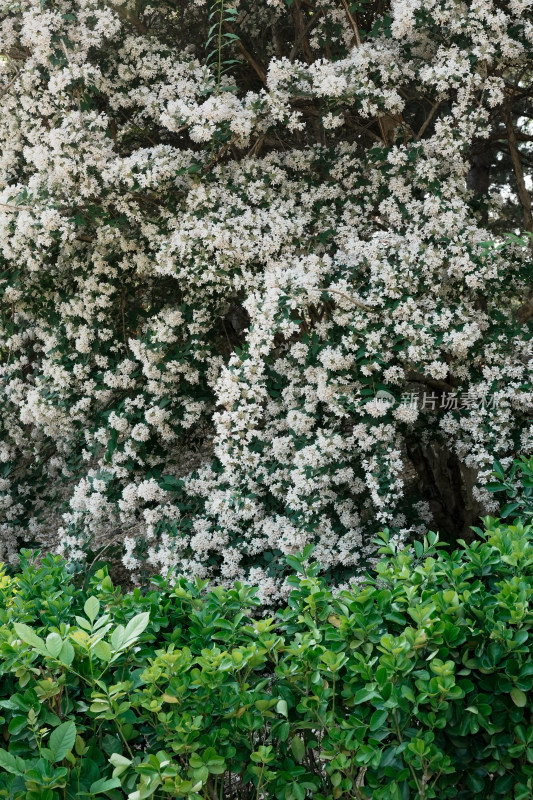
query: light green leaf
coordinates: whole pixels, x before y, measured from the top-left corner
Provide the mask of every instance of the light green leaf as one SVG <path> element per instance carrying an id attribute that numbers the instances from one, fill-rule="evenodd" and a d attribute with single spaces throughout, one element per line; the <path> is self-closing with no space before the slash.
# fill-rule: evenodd
<path id="1" fill-rule="evenodd" d="M 48 635 L 46 639 L 46 647 L 49 653 L 52 657 L 57 658 L 61 651 L 63 643 L 61 636 L 58 633 L 54 632 Z"/>
<path id="2" fill-rule="evenodd" d="M 71 665 L 74 659 L 75 653 L 74 649 L 69 640 L 63 642 L 60 652 L 58 655 L 58 660 L 63 664 L 67 666 Z"/>
<path id="3" fill-rule="evenodd" d="M 109 762 L 114 766 L 113 777 L 115 778 L 119 776 L 128 768 L 131 763 L 131 759 L 128 759 L 118 753 L 114 753 L 109 757 Z"/>
<path id="4" fill-rule="evenodd" d="M 111 635 L 111 644 L 114 650 L 118 650 L 122 647 L 124 640 L 124 634 L 125 630 L 122 625 L 118 625 Z"/>
<path id="5" fill-rule="evenodd" d="M 84 605 L 84 612 L 92 624 L 96 618 L 100 610 L 100 603 L 96 597 L 91 596 L 87 600 Z"/>
<path id="6" fill-rule="evenodd" d="M 525 693 L 517 687 L 512 687 L 510 694 L 512 699 L 515 705 L 519 707 L 525 707 L 527 703 L 527 697 Z"/>
<path id="7" fill-rule="evenodd" d="M 277 704 L 276 707 L 276 711 L 280 714 L 287 718 L 288 716 L 288 708 L 287 703 L 284 699 L 280 699 Z"/>
<path id="8" fill-rule="evenodd" d="M 14 623 L 14 628 L 17 636 L 32 647 L 43 653 L 47 653 L 47 651 L 44 640 L 37 635 L 32 628 L 23 623 Z"/>
<path id="9" fill-rule="evenodd" d="M 121 784 L 120 780 L 116 777 L 109 779 L 101 778 L 91 784 L 90 789 L 90 794 L 96 794 L 107 791 L 114 788 L 120 788 Z"/>
<path id="10" fill-rule="evenodd" d="M 53 730 L 48 743 L 54 762 L 61 761 L 74 746 L 76 738 L 76 729 L 74 721 L 68 721 L 63 723 Z"/>
<path id="11" fill-rule="evenodd" d="M 149 612 L 143 612 L 133 617 L 127 625 L 124 631 L 124 639 L 121 648 L 127 647 L 134 643 L 144 631 L 148 625 L 150 617 Z"/>
<path id="12" fill-rule="evenodd" d="M 101 640 L 96 643 L 93 648 L 93 652 L 96 656 L 98 658 L 103 661 L 110 661 L 112 656 L 112 652 L 110 646 L 105 641 Z"/>

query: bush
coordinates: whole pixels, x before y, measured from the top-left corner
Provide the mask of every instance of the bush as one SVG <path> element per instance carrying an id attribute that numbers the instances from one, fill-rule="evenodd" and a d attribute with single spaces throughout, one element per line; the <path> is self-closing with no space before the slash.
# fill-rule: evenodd
<path id="1" fill-rule="evenodd" d="M 314 543 L 316 559 L 341 582 L 363 572 L 374 559 L 373 539 L 384 526 L 463 537 L 480 514 L 497 513 L 486 487 L 494 458 L 507 468 L 516 455 L 533 453 L 532 394 L 531 204 L 525 184 L 531 157 L 533 46 L 529 0 L 353 0 L 4 0 L 0 4 L 0 510 L 0 559 L 15 562 L 20 543 L 85 563 L 104 549 L 137 578 L 173 567 L 181 574 L 261 586 L 263 593 L 281 590 L 286 555 Z"/>
<path id="2" fill-rule="evenodd" d="M 533 521 L 533 457 L 527 458 L 523 456 L 514 461 L 507 476 L 500 462 L 494 462 L 492 475 L 494 479 L 493 483 L 488 483 L 486 488 L 492 493 L 501 495 L 510 501 L 502 506 L 499 513 L 500 518 L 504 519 L 513 515 L 517 515 L 524 521 Z"/>
<path id="3" fill-rule="evenodd" d="M 533 728 L 530 709 L 533 663 L 529 651 L 533 556 L 531 527 L 486 517 L 479 541 L 447 554 L 434 533 L 408 550 L 399 550 L 382 534 L 384 559 L 362 587 L 333 596 L 305 554 L 288 558 L 295 571 L 288 606 L 269 619 L 259 617 L 256 589 L 239 584 L 228 590 L 181 578 L 172 583 L 159 578 L 153 591 L 122 593 L 103 569 L 87 579 L 85 588 L 75 587 L 64 561 L 49 555 L 37 566 L 25 551 L 20 576 L 0 578 L 0 707 L 4 749 L 0 749 L 0 797 L 31 800 L 74 798 L 224 798 L 404 800 L 411 798 L 531 798 L 533 793 Z"/>

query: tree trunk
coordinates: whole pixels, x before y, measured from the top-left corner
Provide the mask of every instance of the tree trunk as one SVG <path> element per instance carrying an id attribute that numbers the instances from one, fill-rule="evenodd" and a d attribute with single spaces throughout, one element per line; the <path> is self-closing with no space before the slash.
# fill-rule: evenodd
<path id="1" fill-rule="evenodd" d="M 460 539 L 471 541 L 475 536 L 470 528 L 484 512 L 483 507 L 474 499 L 472 491 L 475 481 L 476 471 L 463 466 L 456 455 L 440 444 L 432 443 L 428 445 L 412 440 L 407 443 L 407 454 L 415 469 L 418 493 L 429 505 L 434 520 L 433 528 L 442 535 L 443 540 L 453 545 Z"/>

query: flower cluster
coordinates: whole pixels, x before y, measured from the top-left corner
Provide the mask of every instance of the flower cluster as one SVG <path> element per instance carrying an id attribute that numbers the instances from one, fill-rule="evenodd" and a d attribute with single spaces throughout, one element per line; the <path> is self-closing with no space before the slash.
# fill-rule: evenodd
<path id="1" fill-rule="evenodd" d="M 491 234 L 467 181 L 471 143 L 487 136 L 488 119 L 505 100 L 507 76 L 532 74 L 533 36 L 529 2 L 393 0 L 390 15 L 355 19 L 342 5 L 321 0 L 306 20 L 299 3 L 235 1 L 234 56 L 204 57 L 208 3 L 191 2 L 179 13 L 168 5 L 94 0 L 22 0 L 0 6 L 0 304 L 0 397 L 0 558 L 12 558 L 22 540 L 80 559 L 105 547 L 120 547 L 125 566 L 137 574 L 143 567 L 259 583 L 269 601 L 283 591 L 283 556 L 315 543 L 315 556 L 337 583 L 350 578 L 373 558 L 375 532 L 385 525 L 398 530 L 400 539 L 436 524 L 431 498 L 416 490 L 417 451 L 445 447 L 464 482 L 463 506 L 491 511 L 491 497 L 484 487 L 496 456 L 504 463 L 533 448 L 531 331 L 514 313 L 528 289 L 528 249 L 519 241 L 487 249 Z M 419 389 L 474 394 L 481 402 L 442 413 L 376 399 L 380 390 L 396 398 Z"/>

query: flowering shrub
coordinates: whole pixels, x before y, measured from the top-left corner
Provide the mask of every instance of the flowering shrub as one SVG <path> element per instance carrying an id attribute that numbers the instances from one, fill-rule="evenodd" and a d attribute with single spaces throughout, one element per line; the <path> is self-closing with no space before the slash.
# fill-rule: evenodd
<path id="1" fill-rule="evenodd" d="M 532 527 L 486 518 L 478 541 L 455 552 L 444 552 L 435 533 L 398 553 L 382 533 L 384 558 L 360 591 L 341 591 L 334 596 L 307 557 L 287 556 L 295 571 L 288 606 L 271 619 L 258 616 L 257 589 L 243 585 L 207 590 L 204 580 L 159 581 L 156 590 L 123 594 L 101 569 L 80 589 L 59 557 L 46 556 L 39 567 L 23 556 L 21 575 L 0 578 L 0 797 L 22 800 L 107 797 L 111 800 L 150 798 L 304 800 L 408 800 L 426 798 L 528 800 L 533 794 L 532 658 L 531 654 L 533 571 Z"/>
<path id="2" fill-rule="evenodd" d="M 527 240 L 516 236 L 489 247 L 505 225 L 533 231 L 522 162 L 527 144 L 528 78 L 532 73 L 533 31 L 529 1 L 398 0 L 352 4 L 330 0 L 184 2 L 135 0 L 4 0 L 0 5 L 0 227 L 1 557 L 13 560 L 21 540 L 81 561 L 87 550 L 118 547 L 129 570 L 165 570 L 256 583 L 265 601 L 281 593 L 286 556 L 313 542 L 324 570 L 342 581 L 374 556 L 373 535 L 383 526 L 422 535 L 431 524 L 455 536 L 496 506 L 486 486 L 495 457 L 506 468 L 515 454 L 531 452 L 531 261 Z M 483 189 L 482 169 L 490 150 L 510 194 L 516 189 L 524 220 L 510 222 L 507 202 Z M 503 141 L 508 152 L 501 159 L 494 148 Z"/>

